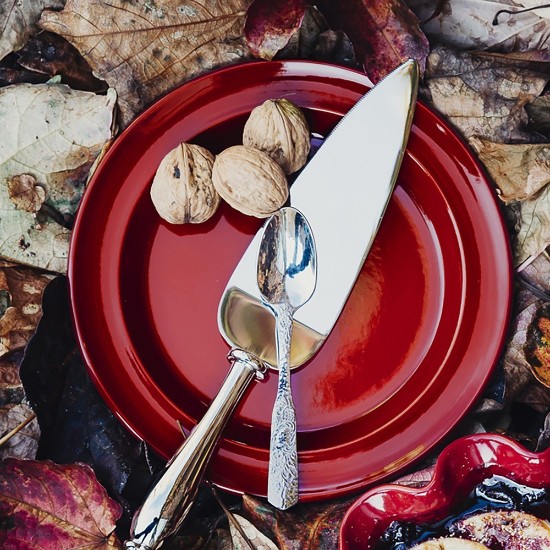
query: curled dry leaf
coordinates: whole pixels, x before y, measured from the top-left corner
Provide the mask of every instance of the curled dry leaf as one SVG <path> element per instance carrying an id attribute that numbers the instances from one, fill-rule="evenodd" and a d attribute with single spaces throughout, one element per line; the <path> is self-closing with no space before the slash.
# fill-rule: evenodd
<path id="1" fill-rule="evenodd" d="M 237 514 L 232 514 L 232 516 L 239 525 L 252 545 L 255 550 L 278 550 L 278 547 L 268 538 L 262 533 L 249 521 L 243 517 Z M 243 537 L 232 521 L 229 521 L 230 532 L 234 550 L 250 550 L 250 544 Z"/>
<path id="2" fill-rule="evenodd" d="M 433 477 L 435 466 L 431 466 L 404 476 L 392 482 L 399 485 L 416 488 L 420 488 L 426 486 L 430 482 Z"/>
<path id="3" fill-rule="evenodd" d="M 514 11 L 544 3 L 539 0 L 448 0 L 441 2 L 442 8 L 436 14 L 434 0 L 407 0 L 408 4 L 423 23 L 422 28 L 432 43 L 441 43 L 462 49 L 490 49 L 503 52 L 547 49 L 550 36 L 550 26 L 547 19 L 550 15 L 550 9 L 542 9 L 523 13 L 513 14 L 501 13 L 495 23 L 495 17 L 500 10 L 507 9 Z"/>
<path id="4" fill-rule="evenodd" d="M 457 52 L 445 47 L 435 47 L 429 55 L 426 68 L 426 82 L 435 108 L 449 119 L 467 139 L 475 136 L 496 142 L 530 142 L 539 138 L 525 129 L 528 122 L 528 117 L 524 107 L 542 93 L 549 79 L 548 75 L 543 75 L 527 70 L 519 70 L 500 65 L 495 65 L 488 61 L 481 61 L 475 56 L 466 52 Z"/>
<path id="5" fill-rule="evenodd" d="M 46 204 L 53 210 L 62 214 L 74 213 L 84 190 L 84 186 L 90 167 L 105 143 L 111 138 L 113 117 L 116 95 L 112 89 L 104 97 L 88 92 L 73 91 L 66 86 L 53 84 L 33 85 L 22 84 L 0 89 L 0 124 L 3 129 L 0 151 L 0 215 L 2 222 L 0 229 L 0 255 L 18 262 L 32 265 L 53 271 L 65 272 L 67 263 L 69 231 L 51 219 L 44 216 L 36 218 L 31 214 L 17 209 L 10 199 L 6 180 L 18 174 L 31 173 L 46 190 Z"/>
<path id="6" fill-rule="evenodd" d="M 13 204 L 19 209 L 31 213 L 35 213 L 39 211 L 45 199 L 46 195 L 43 187 L 37 185 L 36 180 L 33 175 L 25 174 L 12 176 L 7 182 L 8 195 Z"/>
<path id="7" fill-rule="evenodd" d="M 541 254 L 550 244 L 550 184 L 549 184 L 533 196 L 521 202 L 519 214 L 520 221 L 519 230 L 514 243 L 514 261 L 517 266 Z"/>
<path id="8" fill-rule="evenodd" d="M 419 27 L 419 20 L 402 0 L 362 0 L 354 2 L 339 2 L 335 0 L 323 0 L 315 3 L 327 20 L 333 30 L 343 30 L 352 42 L 358 62 L 362 64 L 366 73 L 373 82 L 377 82 L 400 64 L 411 58 L 416 59 L 423 73 L 429 49 L 428 41 Z"/>
<path id="9" fill-rule="evenodd" d="M 87 548 L 101 550 L 112 550 L 122 548 L 120 544 L 113 533 L 120 511 L 119 505 L 109 498 L 105 490 L 98 482 L 91 468 L 84 465 L 58 465 L 49 461 L 21 461 L 13 459 L 6 459 L 0 463 L 0 521 L 4 527 L 0 532 L 0 543 L 3 548 L 33 548 L 38 540 L 42 550 L 62 550 L 76 548 Z"/>
<path id="10" fill-rule="evenodd" d="M 23 403 L 19 404 L 0 406 L 0 438 L 4 438 L 6 435 L 20 427 L 22 427 L 0 446 L 0 459 L 12 458 L 25 459 L 35 459 L 38 446 L 38 442 L 40 435 L 40 431 L 37 420 L 34 416 L 33 412 L 28 405 Z"/>
<path id="11" fill-rule="evenodd" d="M 550 137 L 550 95 L 545 95 L 536 99 L 525 107 L 529 117 L 529 127 L 533 130 L 549 137 Z"/>
<path id="12" fill-rule="evenodd" d="M 523 200 L 533 195 L 550 182 L 550 144 L 502 144 L 472 137 L 470 143 L 474 149 L 492 177 L 500 192 L 499 196 L 506 203 L 513 201 Z"/>
<path id="13" fill-rule="evenodd" d="M 61 35 L 78 49 L 93 69 L 94 73 L 117 90 L 123 126 L 127 125 L 133 117 L 160 96 L 180 84 L 210 69 L 246 59 L 251 55 L 243 37 L 246 11 L 252 0 L 200 0 L 177 5 L 171 0 L 161 0 L 140 2 L 91 0 L 67 0 L 64 11 L 44 11 L 40 23 L 42 28 Z"/>
<path id="14" fill-rule="evenodd" d="M 53 277 L 33 269 L 20 266 L 0 267 L 0 291 L 6 299 L 4 308 L 0 308 L 0 356 L 9 351 L 24 347 L 31 337 L 42 315 L 42 297 L 45 287 Z"/>
<path id="15" fill-rule="evenodd" d="M 529 363 L 534 374 L 538 380 L 546 386 L 550 388 L 550 303 L 546 303 L 538 308 L 528 328 L 526 341 L 524 349 L 526 358 Z"/>
<path id="16" fill-rule="evenodd" d="M 16 51 L 23 47 L 30 36 L 38 30 L 37 24 L 41 14 L 44 9 L 62 9 L 65 0 L 3 0 L 0 4 L 0 59 L 2 59 L 12 51 Z"/>
<path id="17" fill-rule="evenodd" d="M 245 31 L 246 40 L 252 52 L 256 56 L 270 61 L 278 52 L 286 46 L 291 38 L 301 26 L 307 6 L 307 0 L 255 0 L 248 9 Z"/>

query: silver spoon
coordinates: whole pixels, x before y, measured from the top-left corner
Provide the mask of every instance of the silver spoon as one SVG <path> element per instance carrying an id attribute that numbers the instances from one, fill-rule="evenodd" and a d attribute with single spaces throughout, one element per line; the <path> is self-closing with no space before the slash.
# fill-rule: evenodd
<path id="1" fill-rule="evenodd" d="M 290 354 L 293 318 L 295 311 L 307 302 L 313 294 L 316 284 L 316 250 L 311 228 L 303 215 L 297 210 L 291 207 L 284 207 L 275 213 L 266 224 L 260 246 L 257 274 L 259 288 L 265 304 L 272 310 L 276 319 L 277 360 L 279 373 L 278 386 L 272 417 L 268 487 L 268 502 L 280 509 L 286 509 L 298 502 L 298 457 L 296 443 L 296 415 L 291 392 L 290 377 Z"/>

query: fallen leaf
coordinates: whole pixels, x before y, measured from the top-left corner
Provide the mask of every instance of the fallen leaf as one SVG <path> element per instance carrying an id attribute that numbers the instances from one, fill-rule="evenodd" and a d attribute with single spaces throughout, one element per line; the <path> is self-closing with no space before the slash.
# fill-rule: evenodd
<path id="1" fill-rule="evenodd" d="M 403 476 L 392 482 L 394 484 L 400 485 L 408 487 L 419 488 L 426 486 L 430 482 L 433 477 L 435 466 L 433 465 Z"/>
<path id="2" fill-rule="evenodd" d="M 4 444 L 0 446 L 0 459 L 12 458 L 23 459 L 34 459 L 36 455 L 40 433 L 39 427 L 33 412 L 28 405 L 21 403 L 22 404 L 0 406 L 0 438 L 2 438 L 10 432 L 25 423 L 25 425 L 7 440 Z"/>
<path id="3" fill-rule="evenodd" d="M 91 66 L 95 75 L 105 80 L 118 93 L 122 125 L 127 126 L 134 116 L 159 97 L 184 82 L 208 70 L 249 59 L 250 53 L 243 36 L 246 11 L 252 0 L 209 1 L 205 0 L 176 4 L 171 0 L 146 0 L 142 2 L 130 2 L 126 0 L 67 0 L 64 11 L 44 11 L 40 23 L 41 28 L 60 34 L 78 49 Z"/>
<path id="4" fill-rule="evenodd" d="M 537 309 L 527 331 L 526 343 L 524 347 L 526 359 L 530 365 L 533 372 L 538 380 L 545 385 L 550 388 L 550 303 L 546 303 Z"/>
<path id="5" fill-rule="evenodd" d="M 60 74 L 63 83 L 74 89 L 96 92 L 106 92 L 108 88 L 107 84 L 93 75 L 92 70 L 87 62 L 80 54 L 77 49 L 61 36 L 43 30 L 37 35 L 30 38 L 21 50 L 17 54 L 17 62 L 23 68 L 52 77 Z"/>
<path id="6" fill-rule="evenodd" d="M 529 364 L 524 354 L 524 348 L 527 338 L 527 330 L 538 308 L 541 304 L 540 300 L 535 300 L 524 307 L 519 309 L 511 323 L 510 330 L 511 338 L 507 345 L 502 361 L 504 369 L 506 382 L 505 387 L 505 400 L 509 403 L 516 399 L 534 380 Z"/>
<path id="7" fill-rule="evenodd" d="M 462 49 L 489 49 L 500 52 L 538 50 L 548 48 L 550 29 L 547 18 L 550 14 L 550 9 L 542 9 L 514 15 L 501 12 L 495 23 L 495 16 L 503 9 L 517 10 L 534 5 L 533 2 L 508 0 L 503 1 L 489 0 L 448 0 L 442 4 L 441 10 L 434 16 L 434 0 L 407 0 L 408 4 L 423 23 L 422 28 L 432 43 L 440 43 Z M 533 0 L 541 4 L 540 0 Z"/>
<path id="8" fill-rule="evenodd" d="M 352 42 L 357 59 L 370 79 L 375 83 L 403 62 L 411 58 L 417 59 L 422 73 L 424 71 L 425 63 L 429 50 L 429 43 L 419 27 L 419 21 L 402 0 L 355 0 L 347 2 L 339 2 L 335 0 L 323 0 L 316 4 L 325 17 L 330 27 L 335 30 L 342 29 Z"/>
<path id="9" fill-rule="evenodd" d="M 237 514 L 233 514 L 232 516 L 242 529 L 255 550 L 278 550 L 277 546 L 268 538 L 263 534 L 250 522 L 248 520 Z M 250 550 L 250 546 L 239 531 L 235 526 L 232 521 L 229 521 L 230 532 L 234 550 Z"/>
<path id="10" fill-rule="evenodd" d="M 248 9 L 246 23 L 244 29 L 247 43 L 254 55 L 263 59 L 270 60 L 282 49 L 287 45 L 291 37 L 301 26 L 307 6 L 307 0 L 255 0 Z"/>
<path id="11" fill-rule="evenodd" d="M 537 443 L 536 452 L 541 452 L 545 450 L 550 447 L 550 412 L 547 415 Z"/>
<path id="12" fill-rule="evenodd" d="M 31 213 L 35 213 L 39 211 L 45 199 L 45 193 L 44 188 L 38 185 L 34 176 L 27 174 L 22 174 L 13 176 L 7 180 L 8 196 L 16 208 Z"/>
<path id="13" fill-rule="evenodd" d="M 31 337 L 42 315 L 41 301 L 44 289 L 53 276 L 43 273 L 35 269 L 16 265 L 12 266 L 0 267 L 0 298 L 4 298 L 5 302 L 0 304 L 0 356 L 12 350 L 19 349 L 25 346 Z"/>
<path id="14" fill-rule="evenodd" d="M 43 300 L 43 316 L 34 335 L 28 344 L 20 368 L 20 373 L 28 400 L 37 415 L 41 430 L 37 457 L 61 463 L 83 462 L 92 466 L 101 483 L 124 508 L 124 514 L 118 525 L 128 529 L 132 514 L 137 507 L 141 505 L 153 479 L 165 463 L 148 450 L 143 443 L 130 434 L 107 407 L 90 379 L 75 338 L 71 317 L 67 281 L 65 277 L 57 277 L 46 287 Z"/>
<path id="15" fill-rule="evenodd" d="M 39 548 L 43 550 L 61 550 L 77 548 L 104 550 L 123 548 L 113 534 L 120 511 L 119 505 L 109 498 L 105 490 L 97 481 L 90 467 L 83 465 L 57 465 L 49 461 L 20 461 L 13 458 L 0 462 L 0 523 L 4 526 L 0 531 L 0 542 L 3 548 Z"/>
<path id="16" fill-rule="evenodd" d="M 550 295 L 550 255 L 546 254 L 541 254 L 522 271 L 518 276 L 520 283 L 527 283 L 531 289 L 535 288 L 546 294 L 538 297 L 544 300 L 548 300 Z"/>
<path id="17" fill-rule="evenodd" d="M 251 522 L 264 532 L 271 534 L 279 547 L 288 550 L 318 550 L 336 548 L 337 544 L 340 524 L 354 498 L 319 504 L 299 504 L 289 510 L 283 512 L 262 501 L 245 494 L 243 498 L 243 511 Z"/>
<path id="18" fill-rule="evenodd" d="M 544 188 L 533 196 L 519 203 L 520 207 L 519 218 L 520 216 L 520 224 L 518 233 L 514 243 L 514 261 L 515 265 L 519 265 L 541 254 L 550 244 L 550 185 L 546 185 Z"/>
<path id="19" fill-rule="evenodd" d="M 469 141 L 488 171 L 500 191 L 499 196 L 505 203 L 513 201 L 523 200 L 533 195 L 550 182 L 550 144 L 503 144 L 473 137 Z"/>
<path id="20" fill-rule="evenodd" d="M 529 126 L 531 129 L 544 135 L 550 137 L 550 95 L 546 95 L 535 99 L 535 100 L 525 106 L 529 119 Z"/>
<path id="21" fill-rule="evenodd" d="M 59 9 L 63 7 L 64 0 L 3 0 L 0 4 L 0 28 L 2 31 L 0 34 L 0 60 L 13 51 L 18 50 L 24 46 L 30 36 L 38 30 L 37 24 L 41 14 L 44 9 Z"/>
<path id="22" fill-rule="evenodd" d="M 69 235 L 69 231 L 58 223 L 40 213 L 37 217 L 16 208 L 10 200 L 6 180 L 16 175 L 24 173 L 32 175 L 45 189 L 47 199 L 44 206 L 62 215 L 74 213 L 83 193 L 88 170 L 106 142 L 111 138 L 115 93 L 111 89 L 104 97 L 88 92 L 74 91 L 64 85 L 47 84 L 39 85 L 21 84 L 0 89 L 0 123 L 3 129 L 0 141 L 0 215 L 2 222 L 0 229 L 0 255 L 21 263 L 32 265 L 53 271 L 62 272 L 66 271 Z"/>
<path id="23" fill-rule="evenodd" d="M 459 52 L 440 46 L 433 49 L 428 58 L 426 69 L 426 82 L 434 107 L 452 122 L 465 138 L 477 137 L 496 142 L 531 142 L 539 139 L 526 129 L 528 118 L 524 107 L 542 93 L 550 77 L 527 70 L 520 70 L 501 65 L 495 66 L 489 61 L 484 61 L 467 52 Z"/>

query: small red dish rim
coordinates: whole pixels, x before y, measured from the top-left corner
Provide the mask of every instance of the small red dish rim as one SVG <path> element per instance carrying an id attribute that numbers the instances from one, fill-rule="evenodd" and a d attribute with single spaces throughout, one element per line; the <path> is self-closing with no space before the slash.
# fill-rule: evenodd
<path id="1" fill-rule="evenodd" d="M 394 521 L 409 521 L 415 523 L 433 523 L 451 514 L 451 508 L 463 499 L 483 480 L 495 475 L 506 477 L 520 484 L 535 487 L 550 487 L 550 448 L 538 453 L 530 451 L 511 438 L 497 434 L 477 434 L 463 437 L 449 444 L 438 457 L 432 479 L 424 488 L 413 488 L 395 484 L 384 484 L 372 488 L 355 501 L 345 514 L 340 527 L 339 550 L 372 549 L 386 528 Z"/>

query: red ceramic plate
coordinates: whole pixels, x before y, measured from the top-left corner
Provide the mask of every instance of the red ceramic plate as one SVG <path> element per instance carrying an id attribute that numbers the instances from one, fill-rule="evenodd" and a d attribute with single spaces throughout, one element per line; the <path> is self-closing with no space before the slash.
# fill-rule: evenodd
<path id="1" fill-rule="evenodd" d="M 530 452 L 511 439 L 498 435 L 485 434 L 465 437 L 453 442 L 442 452 L 437 461 L 432 481 L 425 488 L 415 489 L 392 485 L 385 485 L 374 488 L 358 499 L 347 512 L 341 524 L 339 550 L 371 550 L 376 548 L 382 534 L 392 521 L 433 524 L 457 512 L 464 498 L 481 482 L 493 476 L 502 476 L 522 485 L 539 488 L 550 488 L 550 449 L 538 454 Z"/>
<path id="2" fill-rule="evenodd" d="M 511 280 L 507 235 L 491 189 L 469 150 L 435 114 L 420 103 L 396 191 L 367 261 L 343 313 L 323 348 L 311 361 L 293 374 L 292 385 L 297 408 L 301 499 L 322 499 L 358 490 L 403 468 L 425 453 L 448 432 L 475 401 L 497 360 L 507 325 Z M 250 63 L 211 73 L 180 87 L 147 110 L 118 138 L 97 169 L 82 202 L 73 233 L 69 270 L 72 304 L 78 338 L 93 377 L 106 401 L 129 428 L 168 458 L 182 441 L 178 421 L 189 431 L 204 414 L 229 368 L 225 358 L 229 348 L 217 330 L 217 308 L 225 283 L 262 222 L 222 207 L 212 220 L 197 226 L 173 226 L 161 221 L 150 202 L 149 188 L 160 160 L 182 140 L 200 144 L 217 153 L 229 145 L 240 143 L 242 128 L 250 110 L 269 98 L 288 97 L 304 109 L 313 132 L 324 137 L 367 89 L 367 79 L 360 73 L 326 64 L 287 61 Z M 209 472 L 210 479 L 223 488 L 260 495 L 266 495 L 270 422 L 277 375 L 271 373 L 264 382 L 253 384 L 227 428 Z M 340 192 L 340 182 L 334 181 L 334 193 Z"/>

